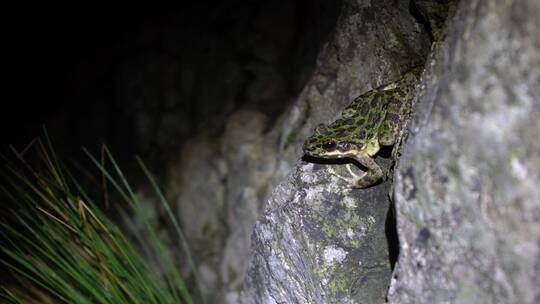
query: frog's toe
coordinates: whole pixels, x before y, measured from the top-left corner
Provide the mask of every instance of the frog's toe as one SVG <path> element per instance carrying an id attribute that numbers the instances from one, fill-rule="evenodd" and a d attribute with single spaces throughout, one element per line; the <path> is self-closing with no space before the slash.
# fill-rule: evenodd
<path id="1" fill-rule="evenodd" d="M 352 177 L 354 180 L 358 180 L 363 178 L 367 173 L 368 172 L 364 172 L 360 175 L 357 174 L 353 172 L 353 170 L 351 168 L 352 165 L 351 164 L 347 164 L 346 167 L 349 173 Z"/>
<path id="2" fill-rule="evenodd" d="M 359 175 L 355 174 L 347 164 L 346 167 L 350 175 L 349 176 L 345 176 L 339 173 L 332 169 L 331 172 L 332 176 L 333 176 L 343 181 L 348 184 L 353 186 L 353 188 L 354 188 L 358 180 L 362 178 L 365 174 Z"/>

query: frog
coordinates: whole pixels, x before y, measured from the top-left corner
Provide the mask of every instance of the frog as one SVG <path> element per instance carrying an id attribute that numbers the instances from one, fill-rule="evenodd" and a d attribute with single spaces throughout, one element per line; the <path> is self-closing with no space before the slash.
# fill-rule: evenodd
<path id="1" fill-rule="evenodd" d="M 360 176 L 352 171 L 350 162 L 346 167 L 352 178 L 348 178 L 337 175 L 349 183 L 352 188 L 367 188 L 379 183 L 385 174 L 375 159 L 382 146 L 393 146 L 392 157 L 395 157 L 397 149 L 395 149 L 400 138 L 409 115 L 419 75 L 419 69 L 414 69 L 405 73 L 397 80 L 387 83 L 360 95 L 351 102 L 341 113 L 340 118 L 329 124 L 318 124 L 313 133 L 304 143 L 302 148 L 305 155 L 317 159 L 346 159 L 362 166 L 355 166 L 364 171 Z"/>

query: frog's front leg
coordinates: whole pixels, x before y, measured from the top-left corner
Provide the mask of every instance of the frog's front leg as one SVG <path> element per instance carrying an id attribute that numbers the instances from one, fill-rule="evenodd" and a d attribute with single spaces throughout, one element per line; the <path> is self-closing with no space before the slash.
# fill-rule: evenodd
<path id="1" fill-rule="evenodd" d="M 383 172 L 380 166 L 376 163 L 374 159 L 366 155 L 359 154 L 354 156 L 353 159 L 357 160 L 361 165 L 365 166 L 368 170 L 363 174 L 359 176 L 353 174 L 354 180 L 353 187 L 358 188 L 365 188 L 370 186 L 374 184 L 378 181 L 383 177 Z"/>
<path id="2" fill-rule="evenodd" d="M 351 164 L 345 164 L 345 167 L 349 173 L 350 177 L 352 178 L 342 176 L 342 175 L 337 173 L 333 170 L 332 169 L 332 174 L 336 177 L 344 181 L 352 186 L 353 188 L 357 188 L 357 180 L 359 180 L 366 174 L 365 172 L 361 175 L 357 175 L 351 168 L 351 166 L 357 167 L 355 165 Z"/>

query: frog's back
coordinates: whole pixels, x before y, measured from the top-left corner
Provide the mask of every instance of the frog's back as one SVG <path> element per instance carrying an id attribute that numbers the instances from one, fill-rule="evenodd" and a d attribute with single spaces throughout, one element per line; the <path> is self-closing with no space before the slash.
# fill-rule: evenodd
<path id="1" fill-rule="evenodd" d="M 417 77 L 419 70 L 405 74 L 399 81 L 395 82 L 395 88 L 389 91 L 388 100 L 385 111 L 385 117 L 379 131 L 379 142 L 383 145 L 393 145 L 398 135 L 404 127 L 406 121 L 409 116 L 411 108 L 412 99 L 418 79 Z"/>
<path id="2" fill-rule="evenodd" d="M 391 94 L 387 91 L 378 88 L 370 91 L 356 98 L 342 113 L 342 118 L 349 120 L 349 124 L 356 126 L 355 131 L 355 138 L 361 140 L 368 140 L 377 136 L 378 130 L 382 125 L 390 100 Z"/>
<path id="3" fill-rule="evenodd" d="M 365 144 L 367 140 L 379 139 L 383 145 L 389 145 L 393 144 L 396 133 L 400 131 L 407 111 L 410 107 L 410 100 L 416 81 L 416 77 L 414 73 L 409 73 L 395 82 L 381 86 L 365 93 L 355 99 L 342 113 L 342 118 L 347 121 L 347 125 L 355 125 L 354 132 L 354 140 L 359 140 Z M 341 122 L 337 122 L 338 126 L 345 123 Z"/>

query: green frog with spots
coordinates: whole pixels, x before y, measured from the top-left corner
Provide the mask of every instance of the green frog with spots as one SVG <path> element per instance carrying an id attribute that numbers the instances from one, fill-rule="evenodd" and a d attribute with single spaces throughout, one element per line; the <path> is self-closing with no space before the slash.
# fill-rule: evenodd
<path id="1" fill-rule="evenodd" d="M 398 80 L 372 90 L 359 96 L 347 107 L 343 111 L 340 118 L 328 125 L 318 125 L 313 134 L 303 145 L 303 150 L 306 155 L 317 158 L 331 159 L 348 158 L 356 161 L 367 169 L 362 175 L 357 175 L 346 165 L 353 179 L 343 178 L 351 183 L 354 188 L 365 188 L 376 184 L 384 175 L 383 171 L 374 159 L 381 147 L 394 145 L 399 139 L 411 106 L 411 102 L 418 79 L 418 71 L 416 69 L 405 74 Z"/>

